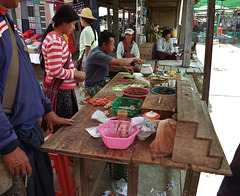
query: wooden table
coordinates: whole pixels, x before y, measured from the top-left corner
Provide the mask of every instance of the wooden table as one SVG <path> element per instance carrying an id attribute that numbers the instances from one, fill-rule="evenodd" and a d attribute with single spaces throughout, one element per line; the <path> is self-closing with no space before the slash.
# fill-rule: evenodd
<path id="1" fill-rule="evenodd" d="M 101 138 L 92 138 L 85 130 L 85 128 L 99 125 L 99 122 L 92 120 L 91 115 L 98 109 L 103 109 L 103 107 L 98 107 L 87 104 L 72 118 L 76 121 L 73 126 L 65 126 L 57 132 L 41 146 L 42 151 L 66 155 L 74 157 L 74 162 L 75 182 L 77 195 L 88 196 L 94 194 L 94 190 L 89 194 L 86 171 L 86 167 L 84 163 L 84 159 L 96 160 L 98 161 L 116 163 L 128 165 L 128 196 L 137 196 L 138 186 L 138 180 L 139 164 L 156 165 L 177 169 L 186 170 L 186 175 L 183 193 L 183 195 L 196 195 L 197 188 L 200 172 L 213 173 L 223 175 L 231 175 L 230 169 L 225 157 L 223 163 L 222 167 L 218 170 L 184 163 L 172 162 L 171 157 L 157 158 L 152 157 L 148 146 L 154 138 L 152 135 L 146 142 L 141 142 L 137 138 L 131 146 L 124 150 L 118 150 L 108 149 L 103 142 Z M 119 82 L 122 77 L 123 73 L 120 73 L 109 82 L 95 97 L 104 97 L 116 94 L 112 91 L 111 87 L 117 84 L 123 83 L 130 84 L 128 83 L 149 84 L 149 82 L 139 75 L 142 74 L 136 74 L 137 77 L 133 80 L 124 82 Z M 113 110 L 110 110 L 110 116 L 113 116 Z"/>

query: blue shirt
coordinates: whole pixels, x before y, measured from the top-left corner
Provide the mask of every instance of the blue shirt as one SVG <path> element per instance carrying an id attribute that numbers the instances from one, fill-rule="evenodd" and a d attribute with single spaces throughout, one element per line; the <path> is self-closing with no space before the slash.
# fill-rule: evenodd
<path id="1" fill-rule="evenodd" d="M 30 130 L 40 117 L 45 113 L 52 112 L 51 103 L 47 97 L 45 96 L 40 87 L 39 82 L 36 77 L 29 57 L 25 43 L 22 37 L 16 28 L 16 25 L 14 31 L 16 38 L 18 48 L 19 62 L 19 73 L 18 84 L 15 97 L 13 108 L 13 115 L 8 119 L 5 114 L 2 108 L 2 105 L 0 105 L 0 154 L 7 154 L 11 152 L 17 148 L 17 137 L 15 133 L 14 128 L 25 130 Z M 12 56 L 12 43 L 9 32 L 8 26 L 6 24 L 5 16 L 0 13 L 0 100 L 2 104 L 2 101 L 6 79 L 8 70 Z M 13 23 L 8 14 L 8 18 L 11 25 L 13 28 Z"/>
<path id="2" fill-rule="evenodd" d="M 92 49 L 88 55 L 86 60 L 84 64 L 84 71 L 86 74 L 85 82 L 85 86 L 90 87 L 101 81 L 105 77 L 109 75 L 109 63 L 113 58 L 102 51 L 102 50 L 98 45 L 96 48 Z"/>

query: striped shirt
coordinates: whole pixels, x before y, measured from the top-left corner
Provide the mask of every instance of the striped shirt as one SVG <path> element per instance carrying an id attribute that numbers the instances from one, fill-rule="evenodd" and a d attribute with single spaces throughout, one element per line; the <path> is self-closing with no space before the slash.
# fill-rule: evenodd
<path id="1" fill-rule="evenodd" d="M 70 52 L 69 49 L 68 45 L 66 41 L 63 37 L 58 35 L 54 32 L 50 32 L 46 37 L 43 42 L 42 47 L 42 51 L 44 59 L 45 64 L 46 78 L 46 84 L 51 84 L 52 81 L 54 77 L 60 79 L 64 79 L 64 81 L 60 87 L 60 89 L 75 89 L 76 87 L 76 82 L 74 78 L 74 75 L 75 67 L 72 61 L 72 57 L 70 53 L 70 64 L 68 69 L 64 69 L 63 66 L 67 60 Z"/>

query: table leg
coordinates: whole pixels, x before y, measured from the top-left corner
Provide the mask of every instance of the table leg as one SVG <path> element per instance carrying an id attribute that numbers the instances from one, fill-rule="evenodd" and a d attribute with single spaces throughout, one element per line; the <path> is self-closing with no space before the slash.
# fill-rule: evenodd
<path id="1" fill-rule="evenodd" d="M 139 168 L 139 164 L 130 163 L 128 166 L 128 186 L 127 195 L 132 196 L 137 196 L 138 190 L 138 182 Z"/>
<path id="2" fill-rule="evenodd" d="M 83 158 L 74 158 L 74 171 L 75 179 L 76 195 L 79 196 L 87 196 L 88 194 L 88 187 L 87 174 L 85 165 L 84 160 Z"/>
<path id="3" fill-rule="evenodd" d="M 190 170 L 187 170 L 186 175 L 184 187 L 183 194 L 183 196 L 196 196 L 197 190 L 200 174 L 200 172 L 194 171 L 192 169 L 188 169 Z"/>

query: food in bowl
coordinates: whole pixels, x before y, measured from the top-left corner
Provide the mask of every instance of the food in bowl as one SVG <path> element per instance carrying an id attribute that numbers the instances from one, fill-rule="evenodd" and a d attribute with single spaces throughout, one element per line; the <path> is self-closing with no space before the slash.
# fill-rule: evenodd
<path id="1" fill-rule="evenodd" d="M 151 91 L 151 92 L 155 94 L 170 95 L 175 95 L 175 89 L 166 87 L 154 87 L 156 88 L 152 88 Z"/>
<path id="2" fill-rule="evenodd" d="M 147 93 L 140 90 L 135 89 L 131 91 L 127 91 L 126 89 L 125 93 L 132 95 L 146 95 Z"/>
<path id="3" fill-rule="evenodd" d="M 128 87 L 130 88 L 126 88 L 122 90 L 123 95 L 126 97 L 135 98 L 144 100 L 146 97 L 150 92 L 150 91 L 144 88 L 136 87 Z"/>

